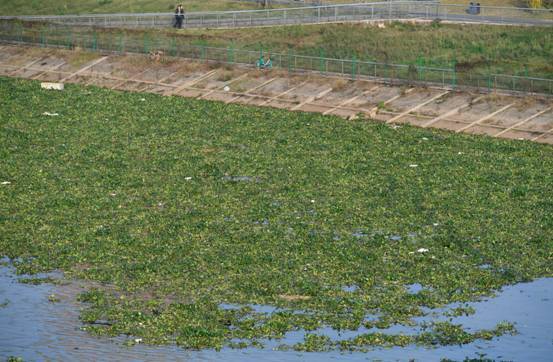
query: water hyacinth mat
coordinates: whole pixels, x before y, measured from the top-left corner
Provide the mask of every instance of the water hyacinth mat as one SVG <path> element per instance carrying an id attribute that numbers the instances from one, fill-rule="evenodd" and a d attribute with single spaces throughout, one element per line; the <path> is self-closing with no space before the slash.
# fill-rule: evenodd
<path id="1" fill-rule="evenodd" d="M 73 85 L 60 92 L 41 90 L 37 82 L 0 78 L 0 254 L 12 259 L 21 274 L 63 270 L 66 279 L 88 280 L 90 287 L 79 298 L 87 305 L 80 315 L 85 328 L 93 334 L 109 336 L 128 335 L 130 340 L 153 344 L 176 343 L 184 348 L 261 347 L 268 341 L 283 341 L 279 348 L 307 351 L 365 350 L 375 346 L 461 344 L 517 332 L 508 320 L 490 329 L 473 330 L 451 322 L 447 317 L 473 313 L 464 303 L 492 295 L 503 286 L 553 276 L 553 150 L 552 146 L 377 123 L 369 120 L 346 121 L 338 117 L 147 94 L 130 93 Z M 288 345 L 282 337 L 298 331 L 306 332 L 303 341 Z M 357 331 L 348 338 L 324 331 Z M 439 309 L 443 318 L 424 319 Z"/>

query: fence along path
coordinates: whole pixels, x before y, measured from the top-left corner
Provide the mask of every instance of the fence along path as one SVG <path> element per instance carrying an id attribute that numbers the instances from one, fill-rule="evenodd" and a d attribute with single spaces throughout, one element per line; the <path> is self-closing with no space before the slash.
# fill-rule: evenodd
<path id="1" fill-rule="evenodd" d="M 217 28 L 271 26 L 297 24 L 315 24 L 319 23 L 382 20 L 402 20 L 409 19 L 432 20 L 436 19 L 454 22 L 484 23 L 527 25 L 553 26 L 553 9 L 530 9 L 526 8 L 481 6 L 479 14 L 468 14 L 466 5 L 457 5 L 441 4 L 436 1 L 390 1 L 384 2 L 327 5 L 255 10 L 205 12 L 193 12 L 185 14 L 183 24 L 184 28 Z M 158 28 L 171 27 L 174 17 L 173 13 L 121 13 L 117 14 L 42 16 L 24 16 L 0 17 L 0 19 L 17 19 L 27 21 L 35 21 L 48 22 L 67 25 L 76 25 L 106 27 L 125 27 Z"/>
<path id="2" fill-rule="evenodd" d="M 523 93 L 537 93 L 553 95 L 553 79 L 495 74 L 490 72 L 482 73 L 474 71 L 460 71 L 453 65 L 449 67 L 435 67 L 416 64 L 402 64 L 367 61 L 354 58 L 350 59 L 340 59 L 297 54 L 291 51 L 285 52 L 274 52 L 267 49 L 254 50 L 236 49 L 232 46 L 228 47 L 213 47 L 205 45 L 193 45 L 181 42 L 180 37 L 162 31 L 154 36 L 148 32 L 107 31 L 85 27 L 64 26 L 50 23 L 39 26 L 30 26 L 7 20 L 0 20 L 0 43 L 24 44 L 71 49 L 78 48 L 95 51 L 119 53 L 148 53 L 160 51 L 167 55 L 207 62 L 250 65 L 255 65 L 261 55 L 271 58 L 273 67 L 295 72 L 312 72 L 351 79 L 364 78 L 392 84 L 424 84 L 448 89 L 467 88 L 474 88 L 487 91 L 502 90 Z"/>

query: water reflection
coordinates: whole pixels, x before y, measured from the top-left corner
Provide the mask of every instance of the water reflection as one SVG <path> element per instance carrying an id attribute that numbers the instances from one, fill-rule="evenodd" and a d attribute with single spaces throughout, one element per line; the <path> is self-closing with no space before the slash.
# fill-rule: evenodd
<path id="1" fill-rule="evenodd" d="M 453 323 L 460 323 L 473 329 L 492 328 L 500 321 L 507 320 L 515 323 L 520 335 L 503 337 L 489 341 L 480 341 L 464 346 L 452 346 L 429 349 L 413 346 L 405 348 L 376 349 L 368 353 L 300 353 L 292 351 L 274 351 L 270 349 L 284 342 L 293 343 L 303 340 L 303 332 L 290 332 L 283 341 L 271 341 L 265 350 L 250 349 L 242 350 L 224 349 L 220 352 L 212 351 L 186 351 L 174 346 L 153 347 L 144 345 L 129 347 L 123 346 L 124 338 L 95 338 L 80 330 L 79 307 L 74 305 L 74 297 L 84 289 L 75 284 L 67 286 L 20 284 L 11 267 L 0 266 L 0 359 L 11 355 L 33 360 L 160 361 L 259 361 L 314 361 L 347 359 L 351 361 L 382 360 L 399 360 L 438 361 L 442 358 L 460 360 L 482 356 L 489 359 L 524 361 L 550 360 L 553 343 L 553 278 L 541 279 L 529 283 L 506 287 L 498 297 L 480 302 L 468 304 L 477 310 L 474 315 L 453 318 Z M 317 332 L 337 338 L 352 337 L 347 333 L 341 333 L 325 328 Z M 61 301 L 56 303 L 49 302 L 47 297 L 54 293 Z"/>

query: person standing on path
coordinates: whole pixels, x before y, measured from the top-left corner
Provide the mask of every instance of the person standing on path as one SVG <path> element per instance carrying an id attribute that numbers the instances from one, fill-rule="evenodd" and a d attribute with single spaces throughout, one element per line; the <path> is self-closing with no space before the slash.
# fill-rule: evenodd
<path id="1" fill-rule="evenodd" d="M 184 10 L 182 4 L 180 4 L 176 7 L 175 14 L 175 26 L 173 27 L 181 29 L 182 27 L 184 16 Z"/>

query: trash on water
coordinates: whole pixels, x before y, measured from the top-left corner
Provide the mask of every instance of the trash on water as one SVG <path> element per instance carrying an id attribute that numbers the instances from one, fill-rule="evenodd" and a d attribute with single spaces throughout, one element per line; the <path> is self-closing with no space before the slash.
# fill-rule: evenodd
<path id="1" fill-rule="evenodd" d="M 54 90 L 64 90 L 64 84 L 62 83 L 46 82 L 42 82 L 41 84 L 41 88 L 43 89 Z"/>
<path id="2" fill-rule="evenodd" d="M 226 181 L 239 182 L 245 182 L 258 181 L 259 179 L 258 177 L 246 176 L 224 176 L 222 179 Z"/>

